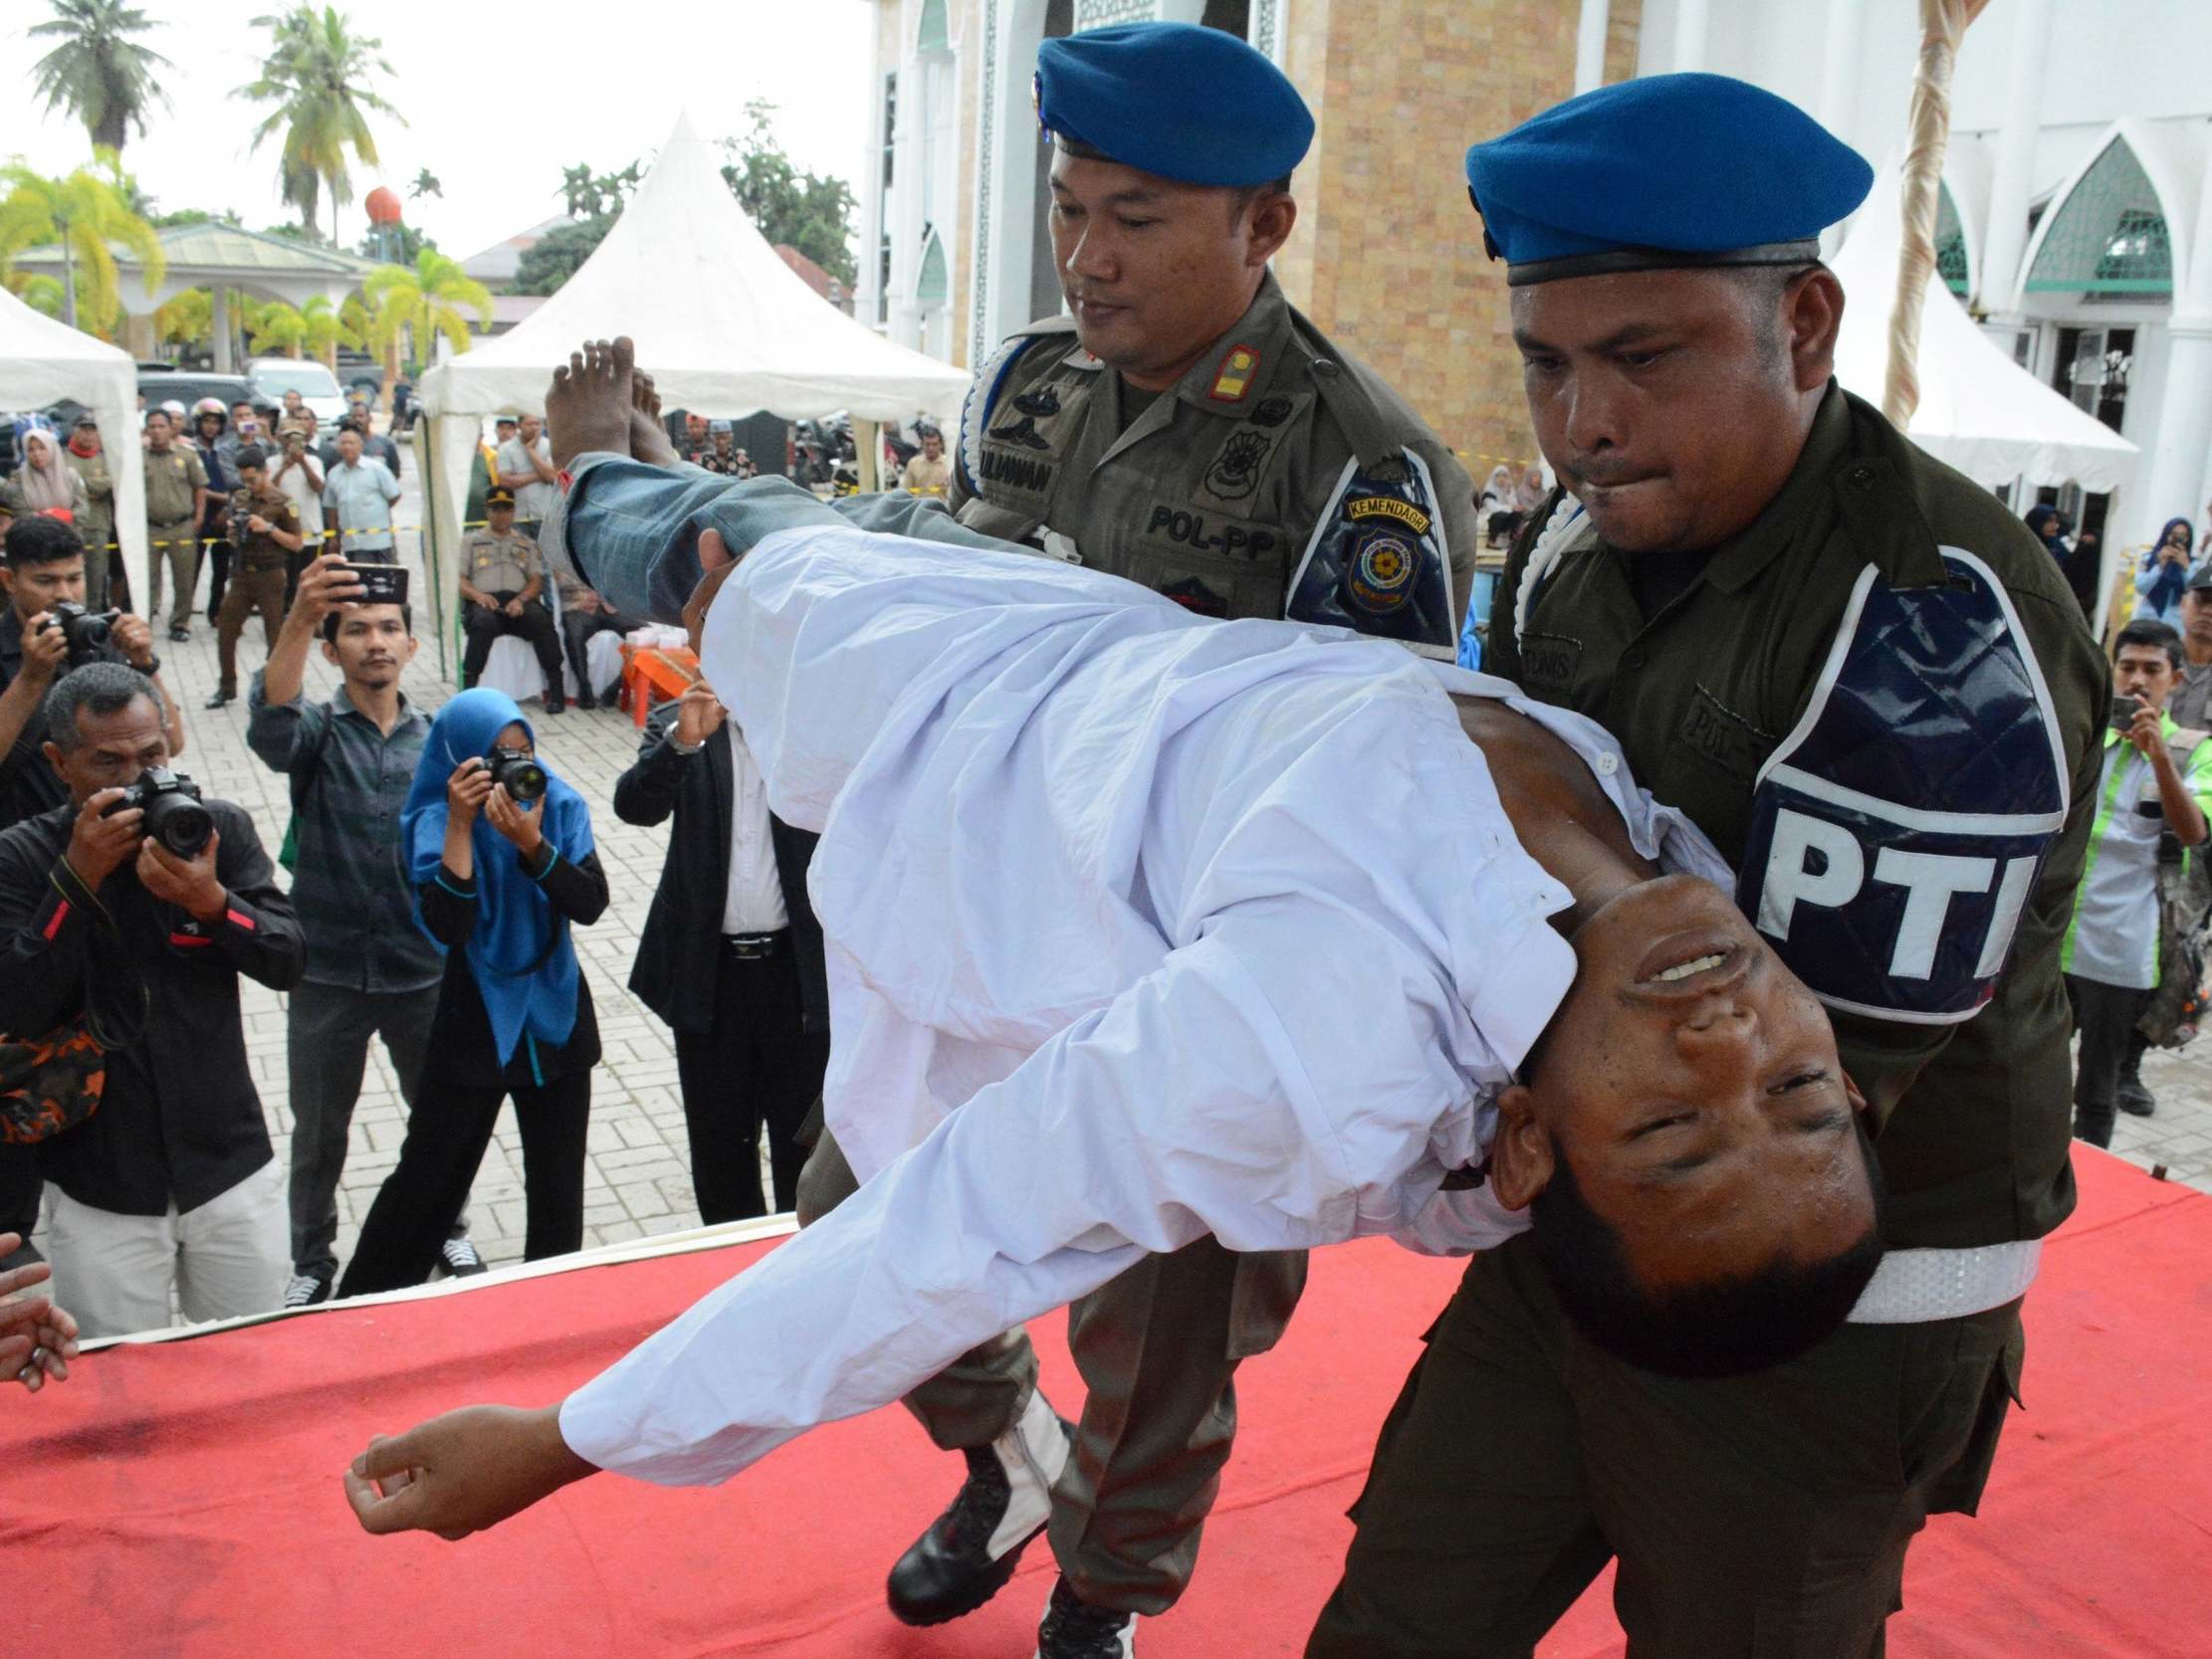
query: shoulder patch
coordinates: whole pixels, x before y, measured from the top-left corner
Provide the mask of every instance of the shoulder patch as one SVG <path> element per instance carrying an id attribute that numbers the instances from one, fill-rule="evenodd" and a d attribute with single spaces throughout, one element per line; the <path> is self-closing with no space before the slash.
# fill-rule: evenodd
<path id="1" fill-rule="evenodd" d="M 981 445 L 997 398 L 1016 363 L 1037 340 L 1061 332 L 1039 323 L 1007 337 L 974 376 L 963 409 L 955 459 L 965 493 L 973 496 L 981 493 L 982 462 Z M 1065 319 L 1071 332 L 1072 319 Z"/>
<path id="2" fill-rule="evenodd" d="M 1401 450 L 1396 466 L 1372 472 L 1358 460 L 1348 462 L 1319 519 L 1291 584 L 1285 615 L 1289 620 L 1342 627 L 1407 644 L 1423 654 L 1452 660 L 1458 632 L 1451 611 L 1449 552 L 1429 470 L 1417 453 Z"/>

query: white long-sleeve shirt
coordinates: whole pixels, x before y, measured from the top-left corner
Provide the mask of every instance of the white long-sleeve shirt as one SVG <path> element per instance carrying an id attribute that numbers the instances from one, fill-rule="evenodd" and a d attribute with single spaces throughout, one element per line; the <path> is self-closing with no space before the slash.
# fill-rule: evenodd
<path id="1" fill-rule="evenodd" d="M 1231 1250 L 1306 1247 L 1395 1230 L 1431 1249 L 1494 1242 L 1521 1225 L 1480 1188 L 1438 1195 L 1443 1176 L 1483 1156 L 1502 1088 L 1566 992 L 1575 957 L 1548 921 L 1571 897 L 1523 852 L 1446 692 L 1502 698 L 1562 736 L 1594 769 L 1645 856 L 1726 882 L 1728 869 L 1693 827 L 1638 790 L 1609 735 L 1581 717 L 1521 701 L 1509 686 L 1342 632 L 1267 621 L 1206 622 L 1137 585 L 1049 561 L 821 527 L 764 539 L 723 589 L 706 627 L 705 672 L 751 743 L 778 817 L 821 833 L 809 886 L 827 940 L 834 1049 L 825 1085 L 826 1117 L 864 1185 L 829 1216 L 779 1247 L 568 1398 L 559 1419 L 568 1445 L 591 1463 L 668 1484 L 722 1480 L 807 1427 L 891 1402 L 968 1348 L 1101 1285 L 1149 1251 L 1172 1251 L 1211 1231 Z"/>

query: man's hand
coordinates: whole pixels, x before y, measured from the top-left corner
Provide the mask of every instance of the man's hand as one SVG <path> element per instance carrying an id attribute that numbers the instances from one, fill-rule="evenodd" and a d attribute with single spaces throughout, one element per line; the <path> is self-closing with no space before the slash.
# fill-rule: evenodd
<path id="1" fill-rule="evenodd" d="M 2162 734 L 2162 723 L 2163 713 L 2161 708 L 2146 706 L 2137 710 L 2125 734 L 2126 739 L 2156 766 L 2160 757 L 2165 757 L 2170 765 L 2170 758 Z"/>
<path id="2" fill-rule="evenodd" d="M 133 667 L 144 671 L 155 658 L 150 624 L 142 617 L 126 614 L 118 617 L 112 626 L 111 635 L 111 641 Z"/>
<path id="3" fill-rule="evenodd" d="M 498 607 L 502 613 L 512 618 L 520 618 L 523 614 L 523 602 L 519 596 L 509 599 Z"/>
<path id="4" fill-rule="evenodd" d="M 700 744 L 724 724 L 727 712 L 708 684 L 699 680 L 685 690 L 681 697 L 673 734 L 676 741 L 687 746 Z"/>
<path id="5" fill-rule="evenodd" d="M 604 602 L 593 589 L 578 586 L 572 598 L 564 599 L 562 608 L 584 614 L 595 614 L 604 608 Z"/>
<path id="6" fill-rule="evenodd" d="M 310 562 L 302 572 L 287 622 L 295 622 L 311 634 L 317 630 L 326 616 L 334 610 L 351 608 L 365 591 L 356 573 L 341 555 L 326 553 Z"/>
<path id="7" fill-rule="evenodd" d="M 503 784 L 491 791 L 485 810 L 486 817 L 496 831 L 513 843 L 526 861 L 534 859 L 543 843 L 542 829 L 545 800 L 542 796 L 526 808 L 515 801 Z"/>
<path id="8" fill-rule="evenodd" d="M 41 612 L 33 617 L 21 640 L 21 667 L 18 676 L 28 683 L 27 688 L 48 686 L 67 662 L 67 645 L 62 628 L 53 625 L 55 620 L 51 612 Z"/>
<path id="9" fill-rule="evenodd" d="M 142 809 L 134 807 L 107 816 L 107 809 L 126 793 L 121 787 L 111 787 L 93 794 L 78 814 L 65 855 L 67 863 L 89 890 L 97 890 L 107 877 L 133 855 L 141 838 Z"/>
<path id="10" fill-rule="evenodd" d="M 343 1476 L 345 1494 L 363 1530 L 375 1536 L 418 1529 L 455 1541 L 507 1519 L 597 1469 L 570 1451 L 559 1434 L 557 1406 L 534 1411 L 498 1406 L 474 1406 L 446 1413 L 395 1437 L 375 1436 Z"/>
<path id="11" fill-rule="evenodd" d="M 12 1374 L 29 1390 L 35 1392 L 50 1378 L 59 1382 L 68 1378 L 68 1361 L 79 1356 L 77 1321 L 45 1296 L 24 1296 L 19 1293 L 51 1278 L 51 1265 L 41 1262 L 0 1274 L 0 1375 Z M 14 1252 L 22 1242 L 19 1234 L 0 1232 L 0 1258 Z"/>
<path id="12" fill-rule="evenodd" d="M 153 898 L 176 906 L 201 923 L 212 923 L 224 917 L 229 898 L 216 872 L 216 859 L 220 841 L 219 833 L 211 830 L 208 844 L 190 859 L 178 857 L 150 836 L 142 839 L 136 869 L 140 883 Z"/>

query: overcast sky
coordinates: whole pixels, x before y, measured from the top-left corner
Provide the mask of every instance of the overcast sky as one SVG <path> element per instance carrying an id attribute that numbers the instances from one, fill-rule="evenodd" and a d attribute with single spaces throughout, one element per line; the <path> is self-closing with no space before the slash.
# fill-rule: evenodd
<path id="1" fill-rule="evenodd" d="M 352 167 L 355 193 L 337 223 L 344 246 L 354 247 L 366 226 L 362 200 L 380 182 L 399 192 L 409 217 L 458 259 L 562 210 L 561 168 L 577 162 L 612 170 L 657 148 L 683 110 L 709 139 L 740 132 L 747 101 L 764 96 L 778 104 L 774 130 L 800 168 L 842 176 L 857 189 L 868 142 L 870 0 L 652 0 L 597 9 L 502 0 L 393 0 L 349 9 L 356 33 L 378 36 L 394 73 L 376 86 L 410 123 L 371 116 L 380 162 Z M 221 4 L 140 0 L 157 27 L 144 41 L 175 66 L 160 77 L 174 106 L 151 110 L 147 137 L 132 136 L 123 159 L 162 212 L 190 206 L 235 211 L 254 229 L 293 217 L 276 195 L 277 137 L 250 151 L 258 107 L 229 95 L 255 76 L 264 35 L 246 22 L 281 2 Z M 0 4 L 0 85 L 12 80 L 0 155 L 20 154 L 45 172 L 64 172 L 90 157 L 89 138 L 81 124 L 34 102 L 32 66 L 47 47 L 23 33 L 46 13 L 43 0 Z M 444 197 L 410 201 L 405 188 L 425 165 L 443 182 Z"/>

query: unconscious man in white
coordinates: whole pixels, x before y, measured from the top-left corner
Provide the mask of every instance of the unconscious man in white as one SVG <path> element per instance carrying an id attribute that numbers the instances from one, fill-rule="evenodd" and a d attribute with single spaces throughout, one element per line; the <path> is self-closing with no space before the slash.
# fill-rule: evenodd
<path id="1" fill-rule="evenodd" d="M 829 947 L 835 1044 L 824 1108 L 864 1186 L 553 1408 L 457 1410 L 369 1448 L 345 1482 L 365 1529 L 466 1535 L 601 1468 L 671 1485 L 723 1481 L 810 1426 L 889 1403 L 966 1348 L 1103 1283 L 1145 1251 L 1172 1251 L 1209 1231 L 1233 1250 L 1307 1247 L 1395 1232 L 1435 1249 L 1476 1249 L 1534 1222 L 1552 1277 L 1594 1341 L 1679 1372 L 1749 1369 L 1803 1349 L 1843 1321 L 1880 1259 L 1878 1180 L 1824 1013 L 1716 887 L 1729 873 L 1693 827 L 1638 789 L 1601 727 L 1396 646 L 1286 623 L 1203 621 L 1136 585 L 1046 561 L 826 526 L 776 532 L 701 583 L 706 673 L 757 756 L 776 815 L 821 834 L 811 886 Z"/>

